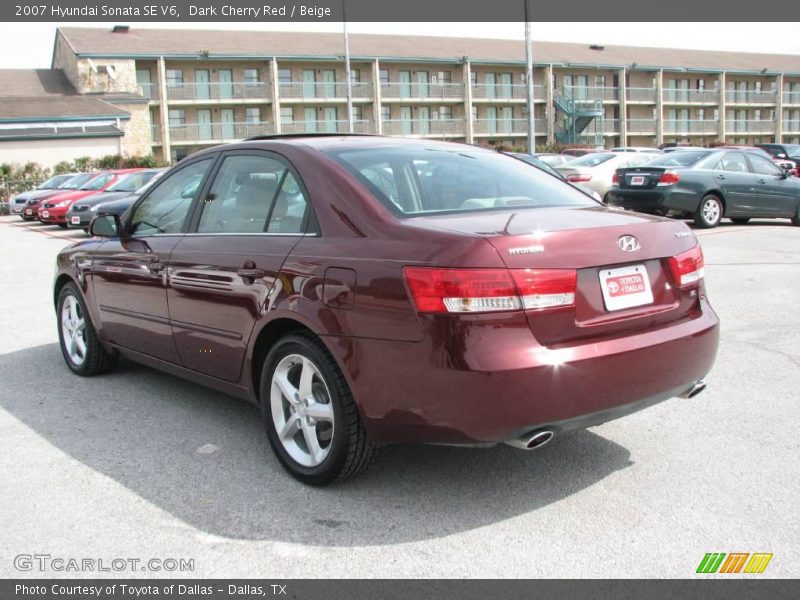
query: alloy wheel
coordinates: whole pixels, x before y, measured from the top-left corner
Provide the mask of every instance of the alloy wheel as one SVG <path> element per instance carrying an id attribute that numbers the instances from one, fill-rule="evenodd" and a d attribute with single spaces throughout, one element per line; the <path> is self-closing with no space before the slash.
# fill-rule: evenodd
<path id="1" fill-rule="evenodd" d="M 299 354 L 289 354 L 280 361 L 273 372 L 270 391 L 271 417 L 280 442 L 291 458 L 299 464 L 306 467 L 315 467 L 323 463 L 330 453 L 331 445 L 335 431 L 334 412 L 328 387 L 318 367 L 308 358 Z"/>
<path id="2" fill-rule="evenodd" d="M 70 361 L 76 366 L 81 366 L 86 359 L 87 353 L 86 325 L 84 316 L 80 305 L 76 298 L 72 295 L 68 295 L 63 302 L 61 312 L 62 342 Z"/>

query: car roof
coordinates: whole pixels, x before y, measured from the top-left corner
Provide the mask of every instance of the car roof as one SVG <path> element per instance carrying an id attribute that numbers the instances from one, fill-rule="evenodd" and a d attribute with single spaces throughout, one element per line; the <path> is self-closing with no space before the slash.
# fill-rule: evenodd
<path id="1" fill-rule="evenodd" d="M 450 151 L 459 148 L 463 151 L 478 152 L 486 152 L 492 154 L 496 154 L 495 150 L 460 142 L 450 142 L 433 140 L 372 135 L 322 134 L 316 135 L 301 134 L 297 135 L 286 135 L 266 136 L 214 147 L 193 153 L 191 157 L 199 156 L 221 150 L 251 149 L 260 148 L 266 149 L 287 146 L 312 148 L 323 152 L 335 149 L 348 149 L 394 147 L 400 146 L 412 148 L 440 149 Z"/>

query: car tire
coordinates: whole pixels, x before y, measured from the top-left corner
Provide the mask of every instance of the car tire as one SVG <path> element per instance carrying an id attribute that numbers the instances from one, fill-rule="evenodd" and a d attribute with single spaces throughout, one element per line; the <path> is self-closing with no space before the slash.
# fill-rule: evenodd
<path id="1" fill-rule="evenodd" d="M 118 358 L 117 353 L 107 351 L 100 342 L 90 318 L 83 296 L 78 288 L 73 282 L 65 284 L 59 294 L 57 304 L 57 316 L 59 343 L 63 356 L 68 367 L 74 373 L 81 376 L 92 376 L 101 374 L 109 371 L 116 365 Z"/>
<path id="2" fill-rule="evenodd" d="M 724 207 L 721 199 L 716 194 L 707 194 L 702 199 L 696 211 L 693 216 L 695 224 L 701 228 L 712 228 L 717 226 L 720 222 L 724 215 Z"/>
<path id="3" fill-rule="evenodd" d="M 327 350 L 312 334 L 298 332 L 280 339 L 269 352 L 263 365 L 259 390 L 261 412 L 268 439 L 280 463 L 296 479 L 307 484 L 320 486 L 350 478 L 362 472 L 374 459 L 378 448 L 370 441 L 344 376 Z"/>
<path id="4" fill-rule="evenodd" d="M 744 225 L 748 223 L 750 219 L 751 218 L 743 217 L 739 217 L 737 218 L 730 218 L 731 222 L 738 225 Z"/>

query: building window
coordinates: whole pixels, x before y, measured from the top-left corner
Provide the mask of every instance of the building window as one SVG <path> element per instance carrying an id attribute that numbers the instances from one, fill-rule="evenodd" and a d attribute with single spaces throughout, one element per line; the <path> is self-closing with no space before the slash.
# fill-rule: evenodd
<path id="1" fill-rule="evenodd" d="M 448 106 L 440 106 L 438 113 L 438 118 L 442 120 L 452 120 L 452 107 Z"/>
<path id="2" fill-rule="evenodd" d="M 448 84 L 452 82 L 451 78 L 452 76 L 451 71 L 440 71 L 433 75 L 433 82 L 431 83 Z"/>
<path id="3" fill-rule="evenodd" d="M 171 128 L 174 127 L 182 127 L 186 125 L 185 116 L 185 110 L 181 109 L 169 109 L 168 114 L 169 124 Z"/>
<path id="4" fill-rule="evenodd" d="M 380 82 L 381 86 L 388 86 L 389 84 L 389 71 L 382 68 L 379 72 Z"/>
<path id="5" fill-rule="evenodd" d="M 471 109 L 471 120 L 474 121 L 478 120 L 478 107 L 476 106 L 472 106 Z"/>
<path id="6" fill-rule="evenodd" d="M 381 109 L 381 119 L 382 121 L 386 121 L 391 119 L 391 107 L 387 106 L 382 106 Z"/>
<path id="7" fill-rule="evenodd" d="M 703 109 L 698 109 L 697 112 L 697 120 L 701 121 L 705 120 L 705 110 Z"/>
<path id="8" fill-rule="evenodd" d="M 359 69 L 351 69 L 350 74 L 350 79 L 351 83 L 360 83 L 361 81 L 361 73 Z"/>
<path id="9" fill-rule="evenodd" d="M 358 105 L 354 105 L 356 106 L 352 106 L 352 116 L 354 121 L 362 121 L 363 119 L 363 113 L 362 106 Z"/>
<path id="10" fill-rule="evenodd" d="M 470 74 L 470 82 L 472 86 L 476 86 L 478 83 L 478 76 L 477 72 L 471 71 Z"/>
<path id="11" fill-rule="evenodd" d="M 288 84 L 292 83 L 292 73 L 291 69 L 278 69 L 278 76 L 279 84 Z"/>
<path id="12" fill-rule="evenodd" d="M 762 83 L 761 81 L 758 81 L 754 82 L 754 91 L 759 92 L 763 91 L 762 90 Z"/>
<path id="13" fill-rule="evenodd" d="M 696 89 L 699 91 L 704 91 L 705 89 L 705 80 L 703 79 L 697 79 L 696 82 Z"/>
<path id="14" fill-rule="evenodd" d="M 293 107 L 281 107 L 280 112 L 280 120 L 281 124 L 292 124 L 294 120 L 293 117 Z"/>
<path id="15" fill-rule="evenodd" d="M 256 85 L 260 83 L 260 74 L 259 69 L 244 69 L 244 81 L 246 85 Z"/>
<path id="16" fill-rule="evenodd" d="M 182 86 L 184 82 L 182 69 L 167 69 L 166 74 L 166 82 L 168 87 L 177 87 Z"/>
<path id="17" fill-rule="evenodd" d="M 258 107 L 247 107 L 245 113 L 245 122 L 248 124 L 261 123 L 261 109 Z"/>

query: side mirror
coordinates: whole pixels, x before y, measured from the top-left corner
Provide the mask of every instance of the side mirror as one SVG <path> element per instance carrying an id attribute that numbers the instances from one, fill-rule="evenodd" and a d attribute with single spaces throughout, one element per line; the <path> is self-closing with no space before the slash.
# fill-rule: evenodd
<path id="1" fill-rule="evenodd" d="M 103 215 L 94 218 L 91 222 L 89 228 L 89 233 L 91 236 L 102 237 L 118 237 L 121 229 L 119 217 L 116 215 Z"/>

